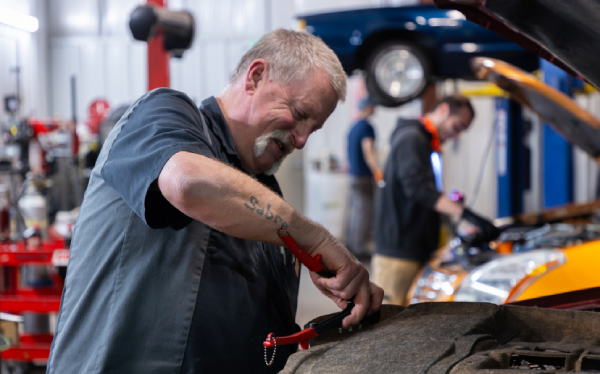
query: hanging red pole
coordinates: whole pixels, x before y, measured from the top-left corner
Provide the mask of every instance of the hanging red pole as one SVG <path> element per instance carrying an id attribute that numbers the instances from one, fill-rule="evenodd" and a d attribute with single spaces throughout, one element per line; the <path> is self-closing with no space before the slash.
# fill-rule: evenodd
<path id="1" fill-rule="evenodd" d="M 147 0 L 146 4 L 136 7 L 130 15 L 129 26 L 134 39 L 147 42 L 148 86 L 148 91 L 161 87 L 170 87 L 169 61 L 170 57 L 181 58 L 185 50 L 190 48 L 193 41 L 195 26 L 193 15 L 187 11 L 168 11 L 167 6 L 167 0 Z"/>
<path id="2" fill-rule="evenodd" d="M 148 91 L 161 87 L 170 87 L 169 60 L 170 57 L 169 52 L 164 50 L 163 35 L 162 33 L 157 33 L 147 44 L 148 72 Z M 147 0 L 147 4 L 163 8 L 167 8 L 167 0 Z"/>

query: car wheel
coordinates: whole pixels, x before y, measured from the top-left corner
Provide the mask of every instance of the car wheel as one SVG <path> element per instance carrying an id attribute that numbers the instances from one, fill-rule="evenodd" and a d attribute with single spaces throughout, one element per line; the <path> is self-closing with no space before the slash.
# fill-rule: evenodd
<path id="1" fill-rule="evenodd" d="M 403 104 L 419 96 L 425 88 L 430 75 L 430 63 L 425 54 L 418 48 L 410 44 L 399 42 L 389 42 L 377 47 L 372 51 L 367 60 L 366 69 L 367 74 L 366 79 L 367 91 L 381 104 L 388 107 L 395 107 Z"/>

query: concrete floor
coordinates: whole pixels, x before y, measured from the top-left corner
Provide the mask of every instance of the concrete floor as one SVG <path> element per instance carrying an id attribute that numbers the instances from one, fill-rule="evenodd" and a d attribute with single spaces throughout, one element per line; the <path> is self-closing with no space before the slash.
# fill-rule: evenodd
<path id="1" fill-rule="evenodd" d="M 339 312 L 341 310 L 332 301 L 321 293 L 312 282 L 309 275 L 309 271 L 303 265 L 301 272 L 300 283 L 300 287 L 296 320 L 297 324 L 302 328 L 304 328 L 304 324 L 317 317 L 322 315 Z M 370 273 L 370 260 L 361 261 Z"/>

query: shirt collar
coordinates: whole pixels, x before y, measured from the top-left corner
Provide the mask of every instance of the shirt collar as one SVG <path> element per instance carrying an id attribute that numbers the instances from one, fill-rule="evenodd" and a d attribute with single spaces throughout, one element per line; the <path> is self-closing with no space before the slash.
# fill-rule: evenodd
<path id="1" fill-rule="evenodd" d="M 213 133 L 218 139 L 227 154 L 235 159 L 237 164 L 236 166 L 244 172 L 250 175 L 250 173 L 246 170 L 242 164 L 241 159 L 234 146 L 230 131 L 224 116 L 215 97 L 212 96 L 202 101 L 200 109 L 209 119 L 207 124 Z M 270 176 L 263 174 L 254 176 L 256 179 L 267 186 L 276 193 L 282 196 L 282 193 L 278 184 L 274 176 Z"/>
<path id="2" fill-rule="evenodd" d="M 199 109 L 209 118 L 208 125 L 214 134 L 219 140 L 221 144 L 229 155 L 234 156 L 241 160 L 234 146 L 232 138 L 226 121 L 218 103 L 215 97 L 212 96 L 202 101 Z"/>
<path id="3" fill-rule="evenodd" d="M 424 126 L 425 130 L 430 134 L 432 138 L 431 141 L 431 146 L 434 151 L 438 153 L 441 153 L 441 143 L 439 137 L 438 130 L 430 119 L 426 117 L 421 117 L 421 121 Z"/>

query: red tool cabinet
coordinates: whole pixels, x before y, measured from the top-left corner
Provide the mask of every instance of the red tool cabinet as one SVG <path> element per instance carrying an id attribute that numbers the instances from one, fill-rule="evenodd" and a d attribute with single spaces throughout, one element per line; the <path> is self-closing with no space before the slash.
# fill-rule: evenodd
<path id="1" fill-rule="evenodd" d="M 63 286 L 63 280 L 57 271 L 51 273 L 52 285 L 40 287 L 26 287 L 21 285 L 20 276 L 20 268 L 24 266 L 47 265 L 55 267 L 67 265 L 69 250 L 65 247 L 64 240 L 50 240 L 39 243 L 10 242 L 0 243 L 0 267 L 2 267 L 2 276 L 0 290 L 0 311 L 13 314 L 30 313 L 46 314 L 51 313 L 59 313 L 60 303 Z M 2 361 L 42 362 L 48 360 L 53 334 L 21 334 L 18 346 L 12 347 L 1 353 Z"/>

